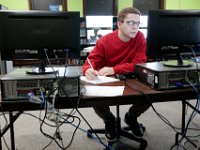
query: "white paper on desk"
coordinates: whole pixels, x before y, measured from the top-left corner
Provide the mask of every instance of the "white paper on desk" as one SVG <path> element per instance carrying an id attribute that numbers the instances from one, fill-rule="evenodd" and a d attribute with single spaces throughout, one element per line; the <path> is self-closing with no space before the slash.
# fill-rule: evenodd
<path id="1" fill-rule="evenodd" d="M 82 94 L 85 96 L 89 96 L 104 97 L 109 97 L 118 96 L 122 96 L 124 91 L 124 86 L 93 86 L 87 85 L 89 86 L 84 86 L 85 88 L 85 93 Z"/>
<path id="2" fill-rule="evenodd" d="M 98 79 L 90 80 L 86 79 L 86 77 L 84 76 L 82 76 L 80 77 L 81 81 L 84 81 L 89 83 L 96 84 L 108 83 L 113 82 L 119 81 L 121 80 L 117 79 L 110 77 L 102 76 L 98 76 Z"/>

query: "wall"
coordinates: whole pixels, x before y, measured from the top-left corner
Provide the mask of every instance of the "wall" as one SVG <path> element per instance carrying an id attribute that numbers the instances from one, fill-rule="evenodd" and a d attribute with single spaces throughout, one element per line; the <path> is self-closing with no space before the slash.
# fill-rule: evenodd
<path id="1" fill-rule="evenodd" d="M 0 4 L 4 5 L 5 6 L 9 8 L 7 9 L 14 10 L 28 10 L 29 9 L 28 6 L 28 0 L 0 0 Z"/>
<path id="2" fill-rule="evenodd" d="M 80 11 L 80 15 L 82 18 L 83 14 L 83 0 L 67 0 L 67 10 L 70 11 Z"/>
<path id="3" fill-rule="evenodd" d="M 200 9 L 200 0 L 165 0 L 165 9 Z M 0 0 L 0 4 L 1 4 L 9 8 L 9 9 L 16 10 L 28 10 L 28 0 Z M 83 16 L 83 0 L 67 0 L 68 2 L 68 10 L 71 11 L 80 11 L 80 16 Z M 118 0 L 118 11 L 119 11 L 123 8 L 129 6 L 133 6 L 133 1 L 135 0 Z"/>
<path id="4" fill-rule="evenodd" d="M 200 9 L 200 1 L 198 0 L 165 0 L 165 9 Z"/>
<path id="5" fill-rule="evenodd" d="M 118 0 L 118 12 L 123 8 L 133 6 L 133 0 Z"/>

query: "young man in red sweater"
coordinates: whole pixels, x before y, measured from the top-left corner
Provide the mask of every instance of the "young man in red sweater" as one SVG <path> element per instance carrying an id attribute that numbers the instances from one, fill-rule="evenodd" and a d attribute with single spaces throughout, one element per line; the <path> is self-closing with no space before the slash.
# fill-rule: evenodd
<path id="1" fill-rule="evenodd" d="M 108 76 L 112 75 L 119 74 L 133 73 L 134 71 L 135 64 L 142 63 L 146 62 L 146 41 L 144 36 L 139 30 L 140 21 L 140 17 L 141 13 L 138 9 L 132 7 L 128 7 L 123 9 L 119 12 L 117 24 L 118 28 L 113 32 L 102 37 L 98 40 L 94 48 L 88 57 L 90 61 L 93 68 L 92 69 L 89 63 L 87 58 L 83 66 L 83 73 L 87 79 L 91 80 L 95 79 L 95 75 L 104 76 Z M 133 134 L 138 137 L 142 137 L 144 133 L 142 126 L 138 123 L 137 118 L 139 116 L 148 109 L 150 105 L 146 103 L 136 104 L 132 105 L 129 110 L 126 114 L 124 119 L 131 129 Z M 108 140 L 112 141 L 116 140 L 115 123 L 115 117 L 110 110 L 109 106 L 99 107 L 95 105 L 94 109 L 98 116 L 102 118 L 105 124 L 105 135 Z"/>

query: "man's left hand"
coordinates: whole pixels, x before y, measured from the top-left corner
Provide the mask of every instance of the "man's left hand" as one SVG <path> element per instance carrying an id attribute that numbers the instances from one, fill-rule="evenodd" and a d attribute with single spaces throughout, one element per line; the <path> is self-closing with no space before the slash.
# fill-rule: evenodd
<path id="1" fill-rule="evenodd" d="M 101 76 L 105 76 L 114 75 L 115 73 L 113 67 L 104 67 L 98 71 L 98 75 Z"/>

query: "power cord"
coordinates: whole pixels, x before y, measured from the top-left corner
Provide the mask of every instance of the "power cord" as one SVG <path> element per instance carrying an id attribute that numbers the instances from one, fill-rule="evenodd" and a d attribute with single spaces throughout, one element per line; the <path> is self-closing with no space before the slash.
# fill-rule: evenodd
<path id="1" fill-rule="evenodd" d="M 70 142 L 68 146 L 67 147 L 63 147 L 63 143 L 61 146 L 56 139 L 57 139 L 57 138 L 61 141 L 62 144 L 62 138 L 60 138 L 58 138 L 58 136 L 59 134 L 59 137 L 60 137 L 59 129 L 59 128 L 64 122 L 59 123 L 58 121 L 60 118 L 58 120 L 58 113 L 60 113 L 56 111 L 54 107 L 55 103 L 55 98 L 58 93 L 58 90 L 55 90 L 54 93 L 52 103 L 51 105 L 47 100 L 46 102 L 45 98 L 43 94 L 43 92 L 40 88 L 41 96 L 41 98 L 34 96 L 33 93 L 29 93 L 28 97 L 29 101 L 33 102 L 35 99 L 36 103 L 42 103 L 44 106 L 45 110 L 45 114 L 40 125 L 40 130 L 43 134 L 44 135 L 49 138 L 56 142 L 56 143 L 61 149 L 65 149 L 69 147 L 71 145 L 74 135 L 75 132 L 74 132 Z M 54 134 L 54 136 L 51 136 L 44 132 L 42 128 L 43 125 L 45 121 L 44 121 L 47 117 L 48 113 L 49 113 L 54 117 L 52 118 L 47 118 L 49 119 L 55 123 L 56 130 Z M 70 117 L 72 117 L 71 115 Z M 80 123 L 79 124 L 80 126 Z"/>
<path id="2" fill-rule="evenodd" d="M 77 130 L 77 128 L 75 129 L 72 136 L 70 141 L 66 147 L 64 147 L 58 143 L 58 142 L 55 138 L 54 136 L 49 135 L 43 131 L 42 125 L 43 127 L 43 122 L 47 116 L 46 117 L 47 113 L 47 107 L 45 107 L 46 111 L 45 112 L 45 116 L 44 114 L 43 120 L 40 126 L 40 130 L 43 134 L 45 136 L 48 138 L 52 139 L 61 149 L 65 149 L 69 148 L 74 138 L 75 133 Z M 75 118 L 78 119 L 78 125 L 76 126 L 79 126 L 81 121 L 80 120 L 78 117 L 74 116 L 69 116 L 68 114 L 67 119 L 65 119 L 65 120 L 61 122 L 59 121 L 58 125 L 57 123 L 56 131 L 58 131 L 59 127 L 63 125 L 64 123 L 68 123 L 68 118 L 70 117 L 71 118 L 72 117 L 74 121 Z"/>
<path id="3" fill-rule="evenodd" d="M 168 119 L 156 111 L 155 107 L 153 105 L 152 101 L 148 95 L 147 95 L 141 90 L 134 85 L 134 86 L 128 82 L 126 80 L 125 85 L 126 85 L 132 89 L 140 93 L 145 97 L 147 97 L 145 98 L 149 101 L 147 101 L 150 106 L 151 106 L 153 110 L 159 118 L 169 126 L 176 132 L 178 132 L 176 131 L 180 129 L 180 128 L 173 126 Z"/>
<path id="4" fill-rule="evenodd" d="M 177 134 L 179 132 L 176 130 L 181 130 L 181 128 L 176 127 L 172 125 L 169 121 L 169 120 L 159 113 L 157 112 L 153 105 L 151 100 L 148 95 L 146 95 L 143 91 L 139 89 L 135 86 L 134 86 L 127 82 L 124 83 L 127 85 L 132 89 L 137 91 L 143 95 L 148 99 L 148 101 L 152 108 L 159 118 L 172 128 Z M 178 149 L 182 140 L 186 134 L 188 129 L 189 129 L 189 124 L 196 114 L 196 113 L 193 112 L 191 115 L 191 116 L 187 124 L 186 129 L 184 132 L 184 134 L 179 142 L 178 141 L 179 145 L 177 146 L 177 150 Z M 199 107 L 199 103 L 197 100 L 196 109 L 200 108 Z M 170 149 L 172 150 L 176 145 L 173 145 Z M 197 91 L 196 88 L 195 91 Z M 191 86 L 193 86 L 192 84 Z"/>
<path id="5" fill-rule="evenodd" d="M 80 112 L 79 113 L 78 106 L 80 101 L 80 97 L 79 96 L 77 103 L 77 105 L 75 105 L 71 102 L 74 106 L 75 109 L 84 120 L 88 125 L 92 130 L 92 127 L 90 125 Z M 66 97 L 68 97 L 68 95 L 60 83 L 56 74 L 56 78 L 59 86 L 57 87 L 62 89 L 61 90 L 65 93 Z M 45 117 L 46 119 L 47 111 L 47 107 L 45 107 L 46 109 L 45 113 L 46 112 L 41 124 L 40 129 L 42 133 L 42 125 L 44 121 Z M 104 144 L 98 136 L 99 135 L 96 135 L 98 138 L 101 144 L 102 143 L 105 147 L 109 147 L 108 146 Z M 53 67 L 50 61 L 46 52 L 45 50 L 45 52 L 46 56 L 48 61 L 49 61 L 50 66 Z M 43 132 L 44 135 L 54 140 L 54 138 L 48 135 Z M 65 67 L 65 70 L 64 77 L 66 73 L 66 68 L 68 67 Z M 47 102 L 43 103 L 47 105 L 49 103 Z M 73 137 L 72 135 L 72 140 L 75 133 L 74 131 Z M 76 126 L 79 127 L 80 123 Z M 69 145 L 70 147 L 71 143 L 70 141 Z M 61 148 L 62 148 L 59 144 L 58 146 Z M 76 127 L 75 131 L 78 129 Z M 69 148 L 67 147 L 69 146 L 65 147 L 65 148 Z M 43 99 L 44 99 L 44 98 L 42 95 Z M 67 120 L 66 120 L 67 122 L 69 121 Z M 65 122 L 64 122 L 62 123 L 67 123 Z M 61 122 L 60 126 L 62 124 Z M 70 118 L 72 117 L 71 115 Z"/>
<path id="6" fill-rule="evenodd" d="M 110 148 L 111 149 L 112 148 L 113 150 L 113 148 L 105 144 L 96 133 L 94 133 L 97 138 L 102 145 L 106 148 Z M 77 111 L 82 118 L 84 120 L 91 130 L 93 130 L 92 126 L 91 126 L 82 114 L 77 108 Z M 90 135 L 91 135 L 91 134 L 90 133 Z M 93 136 L 92 135 L 92 137 L 93 137 Z"/>
<path id="7" fill-rule="evenodd" d="M 195 116 L 197 113 L 196 109 L 197 110 L 199 110 L 200 95 L 198 91 L 194 86 L 194 85 L 189 82 L 188 82 L 190 85 L 194 90 L 197 94 L 198 97 L 197 100 L 195 107 L 192 112 L 190 116 L 188 121 L 187 122 L 186 127 L 183 134 L 182 135 L 182 136 L 178 142 L 178 146 L 179 145 L 177 148 L 178 149 L 179 148 L 181 141 L 182 143 L 183 138 L 184 140 L 187 134 L 188 128 L 192 120 Z"/>

